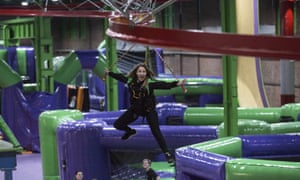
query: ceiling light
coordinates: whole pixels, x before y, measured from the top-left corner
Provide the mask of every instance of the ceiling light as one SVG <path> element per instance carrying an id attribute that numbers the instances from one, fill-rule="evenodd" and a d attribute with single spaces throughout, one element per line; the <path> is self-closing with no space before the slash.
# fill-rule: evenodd
<path id="1" fill-rule="evenodd" d="M 28 6 L 29 4 L 29 2 L 27 1 L 22 1 L 21 4 L 23 6 Z"/>

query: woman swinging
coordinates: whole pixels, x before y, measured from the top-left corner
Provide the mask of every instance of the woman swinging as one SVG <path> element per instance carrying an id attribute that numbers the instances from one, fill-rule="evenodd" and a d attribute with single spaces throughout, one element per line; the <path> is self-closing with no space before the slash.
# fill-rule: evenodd
<path id="1" fill-rule="evenodd" d="M 156 99 L 154 93 L 154 89 L 170 89 L 179 86 L 183 86 L 186 80 L 179 81 L 167 82 L 154 80 L 154 73 L 143 63 L 136 65 L 128 75 L 129 76 L 124 76 L 123 74 L 111 72 L 107 69 L 105 72 L 106 74 L 115 79 L 124 83 L 127 83 L 130 95 L 130 107 L 115 121 L 114 126 L 116 129 L 125 131 L 125 132 L 121 139 L 125 140 L 136 134 L 136 130 L 129 127 L 128 125 L 136 120 L 140 116 L 146 117 L 148 123 L 150 127 L 152 133 L 158 143 L 166 158 L 168 163 L 173 164 L 174 160 L 167 147 L 166 142 L 162 134 L 159 126 L 158 117 L 156 110 Z"/>

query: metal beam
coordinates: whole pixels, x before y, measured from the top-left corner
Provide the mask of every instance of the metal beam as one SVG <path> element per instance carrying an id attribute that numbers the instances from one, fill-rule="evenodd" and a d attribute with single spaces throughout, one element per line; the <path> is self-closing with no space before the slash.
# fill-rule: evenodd
<path id="1" fill-rule="evenodd" d="M 111 11 L 106 11 L 86 10 L 78 10 L 74 11 L 60 10 L 48 10 L 46 11 L 38 9 L 1 9 L 0 7 L 0 15 L 5 16 L 38 16 L 57 17 L 65 17 L 76 18 L 80 17 L 93 18 L 107 18 L 113 15 L 117 15 L 117 14 Z"/>

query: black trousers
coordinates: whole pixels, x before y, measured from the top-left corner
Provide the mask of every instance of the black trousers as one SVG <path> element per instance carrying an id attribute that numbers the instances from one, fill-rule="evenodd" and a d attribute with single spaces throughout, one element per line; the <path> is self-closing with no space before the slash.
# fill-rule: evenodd
<path id="1" fill-rule="evenodd" d="M 159 125 L 157 112 L 154 110 L 151 111 L 146 113 L 145 117 L 150 127 L 152 133 L 161 149 L 163 153 L 169 152 L 168 148 L 167 147 L 166 142 L 161 132 Z M 131 107 L 121 115 L 114 123 L 114 127 L 119 130 L 128 131 L 131 129 L 128 125 L 136 120 L 140 115 L 135 112 L 133 107 Z"/>

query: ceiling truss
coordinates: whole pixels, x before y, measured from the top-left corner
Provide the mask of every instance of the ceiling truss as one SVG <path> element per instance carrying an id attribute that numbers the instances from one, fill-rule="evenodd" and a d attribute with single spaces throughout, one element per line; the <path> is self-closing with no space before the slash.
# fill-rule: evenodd
<path id="1" fill-rule="evenodd" d="M 14 1 L 16 3 L 4 4 L 0 4 L 0 15 L 13 16 L 45 16 L 68 17 L 81 17 L 102 18 L 106 18 L 112 16 L 123 16 L 127 18 L 131 21 L 135 23 L 143 22 L 144 19 L 148 19 L 149 16 L 153 16 L 159 12 L 163 9 L 177 1 L 178 0 L 6 0 L 6 2 Z M 132 19 L 133 14 L 139 14 L 141 13 L 145 15 L 136 19 Z M 21 5 L 23 2 L 27 2 L 25 4 Z"/>

